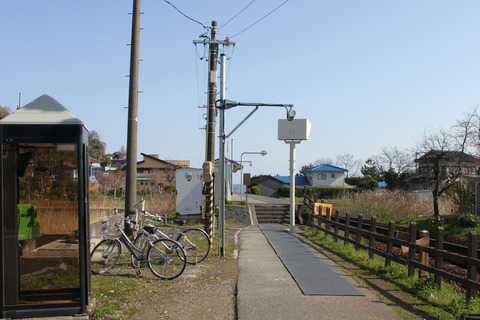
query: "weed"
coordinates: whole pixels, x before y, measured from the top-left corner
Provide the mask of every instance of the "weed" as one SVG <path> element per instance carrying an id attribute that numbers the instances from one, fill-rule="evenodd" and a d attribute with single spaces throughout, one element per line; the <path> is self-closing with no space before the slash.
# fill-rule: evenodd
<path id="1" fill-rule="evenodd" d="M 468 314 L 478 313 L 480 309 L 480 302 L 478 299 L 466 300 L 465 293 L 457 290 L 453 286 L 446 283 L 442 283 L 441 290 L 437 288 L 433 276 L 423 278 L 417 276 L 409 277 L 407 274 L 407 268 L 403 265 L 393 262 L 386 268 L 384 259 L 375 255 L 373 259 L 369 259 L 367 251 L 361 250 L 355 250 L 354 246 L 350 244 L 344 245 L 343 241 L 334 241 L 333 237 L 315 229 L 310 229 L 305 232 L 305 236 L 312 241 L 316 242 L 333 251 L 339 256 L 349 261 L 387 281 L 403 291 L 407 292 L 417 299 L 417 303 L 412 304 L 412 308 L 418 312 L 426 315 L 430 318 L 441 319 L 460 319 Z"/>

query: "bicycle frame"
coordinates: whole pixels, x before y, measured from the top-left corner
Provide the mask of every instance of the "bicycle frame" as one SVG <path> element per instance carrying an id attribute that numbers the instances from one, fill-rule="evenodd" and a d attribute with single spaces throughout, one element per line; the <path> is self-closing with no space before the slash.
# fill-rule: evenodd
<path id="1" fill-rule="evenodd" d="M 135 246 L 125 233 L 121 227 L 120 229 L 117 225 L 117 227 L 121 234 L 120 235 L 119 239 L 125 246 L 130 253 L 134 256 L 137 261 L 144 262 L 148 260 L 142 260 L 143 255 L 144 255 L 147 244 L 149 244 L 148 242 L 146 243 L 144 248 L 142 249 Z"/>
<path id="2" fill-rule="evenodd" d="M 151 222 L 157 228 L 155 236 L 159 239 L 158 234 L 162 237 L 171 239 L 175 240 L 182 235 L 183 235 L 185 240 L 192 246 L 196 245 L 190 241 L 190 240 L 183 231 L 182 227 L 178 226 L 162 225 L 156 225 L 154 220 L 146 220 Z M 140 214 L 141 215 L 152 218 L 157 219 L 162 222 L 163 217 L 153 214 L 143 210 L 137 210 Z M 168 228 L 172 228 L 175 230 L 174 231 L 171 236 L 170 236 L 161 230 L 162 227 Z M 138 219 L 141 220 L 143 219 Z"/>

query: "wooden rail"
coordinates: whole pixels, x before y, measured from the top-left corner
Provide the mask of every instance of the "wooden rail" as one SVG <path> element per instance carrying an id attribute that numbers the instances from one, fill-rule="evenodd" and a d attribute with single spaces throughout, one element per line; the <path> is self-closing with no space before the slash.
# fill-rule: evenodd
<path id="1" fill-rule="evenodd" d="M 438 226 L 434 242 L 424 236 L 425 241 L 419 241 L 416 223 L 412 222 L 406 237 L 399 237 L 392 220 L 389 224 L 387 230 L 383 230 L 376 225 L 376 218 L 372 217 L 370 221 L 364 221 L 362 215 L 357 216 L 353 224 L 349 213 L 340 219 L 340 214 L 337 210 L 332 217 L 328 212 L 326 216 L 316 215 L 311 215 L 309 225 L 332 236 L 336 242 L 340 240 L 354 245 L 357 250 L 368 250 L 370 259 L 375 255 L 384 257 L 386 267 L 393 261 L 406 266 L 408 270 L 408 275 L 412 277 L 417 269 L 421 275 L 434 274 L 437 286 L 441 286 L 442 278 L 462 285 L 466 288 L 467 301 L 476 296 L 476 292 L 480 290 L 480 284 L 477 280 L 477 269 L 480 265 L 480 261 L 477 257 L 478 247 L 477 233 L 473 231 L 469 233 L 467 251 L 466 255 L 444 250 L 444 229 Z M 445 261 L 451 261 L 467 270 L 467 275 L 464 277 L 444 271 L 443 268 Z M 398 256 L 393 254 L 393 247 L 408 249 L 408 255 Z M 385 251 L 377 249 L 376 244 L 378 242 L 385 244 Z M 427 255 L 434 260 L 433 264 L 428 263 Z M 434 243 L 435 247 L 429 246 L 430 242 Z M 419 261 L 423 255 L 423 263 Z M 342 230 L 343 235 L 338 231 Z"/>

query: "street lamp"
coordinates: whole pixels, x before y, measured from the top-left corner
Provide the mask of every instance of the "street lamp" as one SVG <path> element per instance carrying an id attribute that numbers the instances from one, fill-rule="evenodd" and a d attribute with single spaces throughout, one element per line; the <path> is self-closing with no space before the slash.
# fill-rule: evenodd
<path id="1" fill-rule="evenodd" d="M 243 152 L 241 155 L 240 161 L 241 165 L 241 189 L 240 191 L 242 201 L 243 199 L 243 159 L 243 155 L 246 154 L 259 154 L 266 157 L 267 153 L 265 150 L 263 150 L 259 152 Z M 246 193 L 246 190 L 245 191 Z"/>
<path id="2" fill-rule="evenodd" d="M 220 192 L 219 215 L 219 255 L 223 257 L 224 256 L 225 242 L 225 140 L 229 138 L 245 121 L 257 111 L 259 107 L 282 107 L 286 109 L 287 113 L 287 120 L 292 121 L 295 116 L 295 111 L 292 104 L 278 104 L 256 103 L 247 103 L 237 102 L 225 99 L 226 83 L 225 84 L 226 76 L 226 57 L 223 53 L 220 58 L 220 63 L 221 67 L 220 72 L 220 99 L 216 101 L 216 108 L 219 109 L 220 122 L 219 133 L 219 150 L 220 166 L 219 170 L 220 176 Z M 239 106 L 245 106 L 256 107 L 228 134 L 225 133 L 225 110 Z M 258 154 L 266 155 L 266 151 L 263 151 Z"/>

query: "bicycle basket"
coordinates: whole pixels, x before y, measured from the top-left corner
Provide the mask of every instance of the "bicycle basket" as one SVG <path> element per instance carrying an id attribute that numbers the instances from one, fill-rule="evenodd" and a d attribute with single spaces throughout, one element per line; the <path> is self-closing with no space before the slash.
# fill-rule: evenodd
<path id="1" fill-rule="evenodd" d="M 116 238 L 121 234 L 120 232 L 115 225 L 114 221 L 110 221 L 112 220 L 108 218 L 101 221 L 100 232 L 101 236 L 105 239 L 109 239 Z"/>

